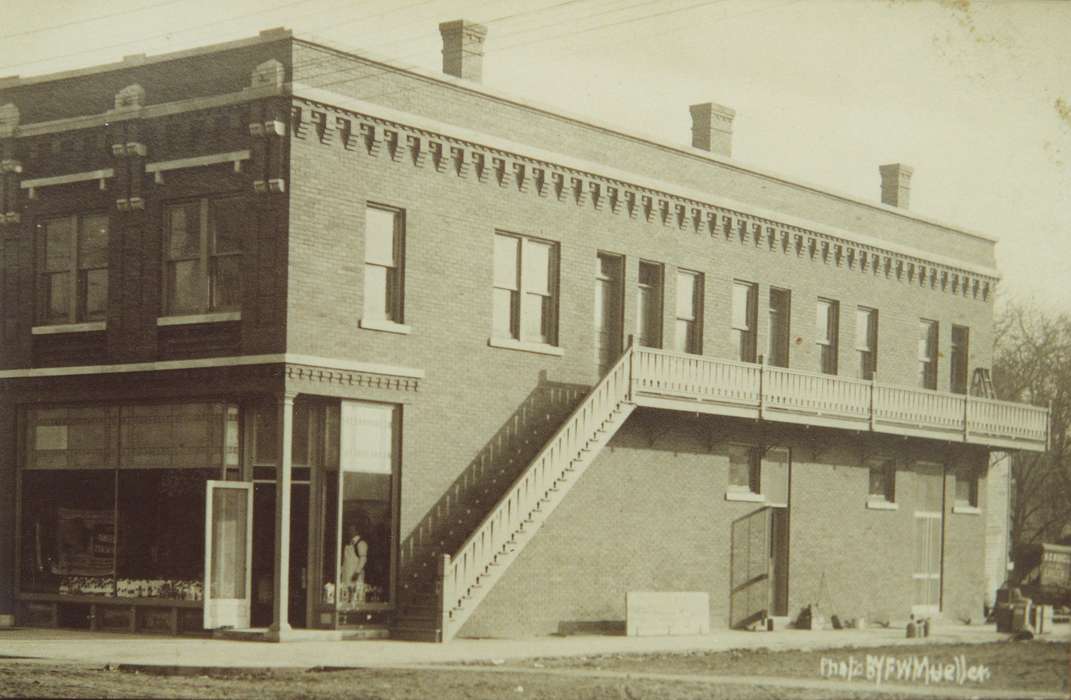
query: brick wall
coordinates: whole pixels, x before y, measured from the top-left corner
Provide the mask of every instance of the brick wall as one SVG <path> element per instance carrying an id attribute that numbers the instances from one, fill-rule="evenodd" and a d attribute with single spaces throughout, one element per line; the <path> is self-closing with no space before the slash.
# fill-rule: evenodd
<path id="1" fill-rule="evenodd" d="M 755 440 L 755 432 L 741 421 L 641 411 L 634 415 L 578 482 L 465 625 L 460 636 L 528 636 L 594 626 L 621 627 L 625 617 L 625 594 L 629 591 L 704 591 L 710 595 L 712 629 L 729 626 L 732 522 L 759 509 L 763 504 L 727 501 L 728 442 Z M 900 446 L 892 440 L 867 443 L 871 449 L 898 450 L 904 460 L 897 473 L 897 510 L 866 509 L 868 471 L 860 466 L 862 445 L 832 431 L 815 437 L 796 429 L 766 435 L 773 443 L 792 449 L 790 510 L 789 613 L 794 618 L 806 604 L 818 603 L 824 614 L 875 621 L 905 621 L 911 612 L 914 545 L 911 535 L 915 508 L 913 460 L 942 460 L 944 447 L 935 443 Z M 947 514 L 945 518 L 944 618 L 951 620 L 981 614 L 981 516 Z"/>
<path id="2" fill-rule="evenodd" d="M 300 41 L 293 42 L 294 82 L 329 89 L 341 94 L 505 138 L 706 191 L 795 216 L 981 264 L 993 266 L 993 243 L 943 227 L 921 222 L 881 208 L 865 206 L 779 179 L 714 161 L 699 154 L 688 155 L 629 136 L 503 98 L 492 98 L 455 82 L 445 83 Z M 880 190 L 876 167 L 871 200 L 878 202 Z M 682 145 L 690 142 L 690 134 L 682 132 L 678 140 Z M 684 115 L 687 104 L 676 107 Z"/>

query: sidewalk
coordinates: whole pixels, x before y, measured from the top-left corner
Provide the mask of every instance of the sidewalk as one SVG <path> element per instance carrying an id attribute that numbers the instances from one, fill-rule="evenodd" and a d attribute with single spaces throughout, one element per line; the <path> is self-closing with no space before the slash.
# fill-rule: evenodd
<path id="1" fill-rule="evenodd" d="M 376 667 L 502 661 L 537 657 L 586 656 L 615 654 L 768 648 L 774 650 L 791 650 L 938 643 L 981 643 L 1006 640 L 1007 635 L 997 634 L 993 626 L 948 626 L 936 627 L 928 639 L 906 639 L 904 629 L 889 629 L 757 632 L 722 630 L 703 636 L 660 637 L 587 636 L 531 638 L 522 640 L 462 639 L 443 644 L 381 640 L 355 641 L 308 641 L 283 644 L 58 630 L 28 629 L 0 629 L 0 658 L 36 659 L 96 665 L 138 665 L 213 668 L 255 668 Z M 1060 642 L 1071 640 L 1071 626 L 1061 625 L 1042 638 Z"/>

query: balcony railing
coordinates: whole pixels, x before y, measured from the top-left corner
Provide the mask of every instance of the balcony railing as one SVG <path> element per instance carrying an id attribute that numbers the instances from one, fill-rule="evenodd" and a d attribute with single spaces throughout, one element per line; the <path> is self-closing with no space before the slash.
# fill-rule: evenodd
<path id="1" fill-rule="evenodd" d="M 631 394 L 636 405 L 822 426 L 964 442 L 1003 448 L 1044 451 L 1048 443 L 1049 410 L 1035 406 L 806 372 L 796 370 L 644 348 L 634 348 Z"/>

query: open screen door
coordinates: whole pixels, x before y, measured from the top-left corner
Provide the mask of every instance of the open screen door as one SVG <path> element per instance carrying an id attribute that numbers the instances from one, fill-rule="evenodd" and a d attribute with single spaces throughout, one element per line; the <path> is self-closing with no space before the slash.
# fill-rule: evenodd
<path id="1" fill-rule="evenodd" d="M 244 482 L 224 481 L 208 481 L 206 501 L 204 610 L 204 629 L 228 627 L 240 629 L 250 627 L 251 585 L 252 512 L 253 484 Z"/>

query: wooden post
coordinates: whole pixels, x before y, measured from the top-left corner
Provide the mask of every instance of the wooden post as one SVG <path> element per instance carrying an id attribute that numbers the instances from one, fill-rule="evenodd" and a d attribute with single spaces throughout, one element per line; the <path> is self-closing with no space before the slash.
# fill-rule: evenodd
<path id="1" fill-rule="evenodd" d="M 273 621 L 267 636 L 273 641 L 280 641 L 291 629 L 288 618 L 290 559 L 289 554 L 290 546 L 292 441 L 294 394 L 287 393 L 277 398 L 277 438 L 278 452 L 277 457 L 274 582 L 273 613 Z"/>
<path id="2" fill-rule="evenodd" d="M 448 630 L 450 619 L 450 612 L 453 606 L 454 594 L 454 583 L 451 568 L 451 557 L 448 553 L 440 557 L 438 574 L 439 588 L 440 626 L 439 637 L 440 642 L 449 641 Z"/>
<path id="3" fill-rule="evenodd" d="M 634 368 L 634 360 L 635 356 L 634 347 L 634 334 L 629 334 L 627 351 L 629 354 L 629 364 L 628 383 L 627 398 L 629 402 L 633 402 Z"/>
<path id="4" fill-rule="evenodd" d="M 875 393 L 876 373 L 872 373 L 869 389 L 869 428 L 872 433 L 875 429 Z"/>

